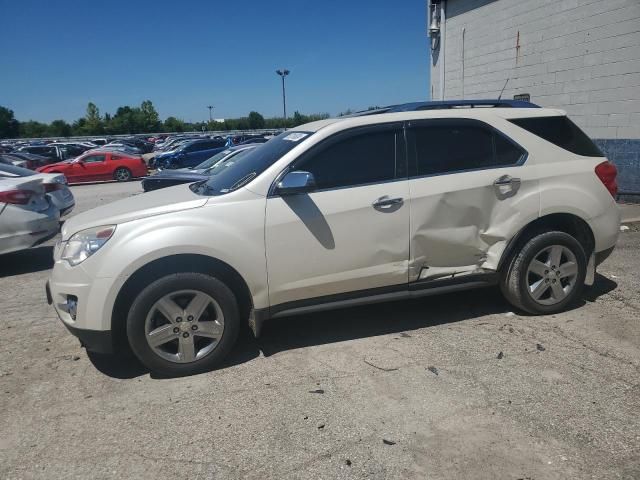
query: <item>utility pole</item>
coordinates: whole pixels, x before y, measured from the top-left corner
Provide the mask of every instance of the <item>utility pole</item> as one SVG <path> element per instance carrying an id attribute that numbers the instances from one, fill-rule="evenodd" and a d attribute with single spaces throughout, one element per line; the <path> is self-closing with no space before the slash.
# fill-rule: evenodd
<path id="1" fill-rule="evenodd" d="M 285 77 L 289 75 L 290 71 L 286 69 L 278 69 L 280 70 L 276 70 L 276 72 L 282 79 L 282 86 L 283 108 L 283 112 L 284 124 L 286 130 L 287 113 L 286 115 L 286 105 L 285 82 Z"/>
<path id="2" fill-rule="evenodd" d="M 214 107 L 211 105 L 207 106 L 207 107 L 209 110 L 209 120 L 211 123 L 212 119 L 212 111 Z"/>

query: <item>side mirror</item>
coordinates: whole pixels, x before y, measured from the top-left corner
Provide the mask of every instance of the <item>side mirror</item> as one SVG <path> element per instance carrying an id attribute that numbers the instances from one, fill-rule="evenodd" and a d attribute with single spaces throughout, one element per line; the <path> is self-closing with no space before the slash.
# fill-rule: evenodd
<path id="1" fill-rule="evenodd" d="M 276 193 L 283 195 L 292 195 L 314 191 L 316 188 L 316 184 L 315 179 L 312 173 L 304 171 L 293 171 L 288 173 L 280 180 L 276 186 Z"/>

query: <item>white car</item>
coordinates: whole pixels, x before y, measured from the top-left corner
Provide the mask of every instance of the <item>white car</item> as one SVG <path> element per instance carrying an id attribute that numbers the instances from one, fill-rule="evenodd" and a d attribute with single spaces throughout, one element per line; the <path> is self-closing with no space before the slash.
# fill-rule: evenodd
<path id="1" fill-rule="evenodd" d="M 0 179 L 7 178 L 12 178 L 27 177 L 31 180 L 39 179 L 42 183 L 46 194 L 53 204 L 60 212 L 61 217 L 68 215 L 73 209 L 75 205 L 75 199 L 69 187 L 65 176 L 61 174 L 40 173 L 20 167 L 11 165 L 0 164 Z"/>
<path id="2" fill-rule="evenodd" d="M 257 336 L 267 318 L 362 304 L 403 299 L 497 284 L 516 308 L 535 314 L 550 314 L 566 309 L 580 297 L 584 284 L 592 284 L 596 266 L 608 256 L 617 242 L 620 218 L 615 202 L 616 171 L 588 137 L 559 110 L 509 107 L 427 109 L 415 106 L 390 108 L 367 115 L 317 121 L 286 131 L 204 181 L 139 195 L 76 216 L 65 223 L 46 294 L 63 322 L 90 351 L 111 352 L 128 346 L 150 370 L 170 375 L 198 372 L 218 364 L 232 348 L 242 325 L 248 323 Z"/>
<path id="3" fill-rule="evenodd" d="M 39 178 L 34 179 L 30 177 L 0 178 L 0 255 L 32 247 L 42 243 L 56 235 L 59 230 L 59 209 L 46 197 L 44 186 Z"/>

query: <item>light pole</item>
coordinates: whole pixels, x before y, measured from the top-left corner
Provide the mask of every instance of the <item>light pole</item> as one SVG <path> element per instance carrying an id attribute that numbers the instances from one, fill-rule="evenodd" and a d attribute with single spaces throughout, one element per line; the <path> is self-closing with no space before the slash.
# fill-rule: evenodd
<path id="1" fill-rule="evenodd" d="M 212 111 L 214 107 L 211 105 L 207 106 L 207 107 L 209 110 L 209 120 L 211 123 L 212 119 Z"/>
<path id="2" fill-rule="evenodd" d="M 284 127 L 286 130 L 286 123 L 287 117 L 286 110 L 286 106 L 285 83 L 285 78 L 288 74 L 289 76 L 290 71 L 286 69 L 280 69 L 276 70 L 276 72 L 282 79 L 282 85 L 283 107 Z"/>

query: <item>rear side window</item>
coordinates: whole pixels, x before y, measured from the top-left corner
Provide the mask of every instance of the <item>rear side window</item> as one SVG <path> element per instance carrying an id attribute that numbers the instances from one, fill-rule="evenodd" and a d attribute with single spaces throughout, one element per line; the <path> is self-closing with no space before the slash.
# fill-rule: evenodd
<path id="1" fill-rule="evenodd" d="M 425 125 L 420 125 L 412 128 L 413 144 L 413 175 L 421 176 L 454 173 L 463 171 L 502 167 L 515 165 L 523 159 L 525 154 L 524 150 L 496 131 L 475 121 L 435 121 Z"/>
<path id="2" fill-rule="evenodd" d="M 385 131 L 357 134 L 335 142 L 310 157 L 295 165 L 296 170 L 308 171 L 314 175 L 317 187 L 321 189 L 338 188 L 386 181 L 396 179 L 396 136 L 395 131 Z"/>
<path id="3" fill-rule="evenodd" d="M 549 117 L 538 117 L 511 119 L 510 122 L 559 147 L 581 156 L 598 157 L 603 157 L 604 155 L 587 135 L 566 116 L 551 116 Z"/>

